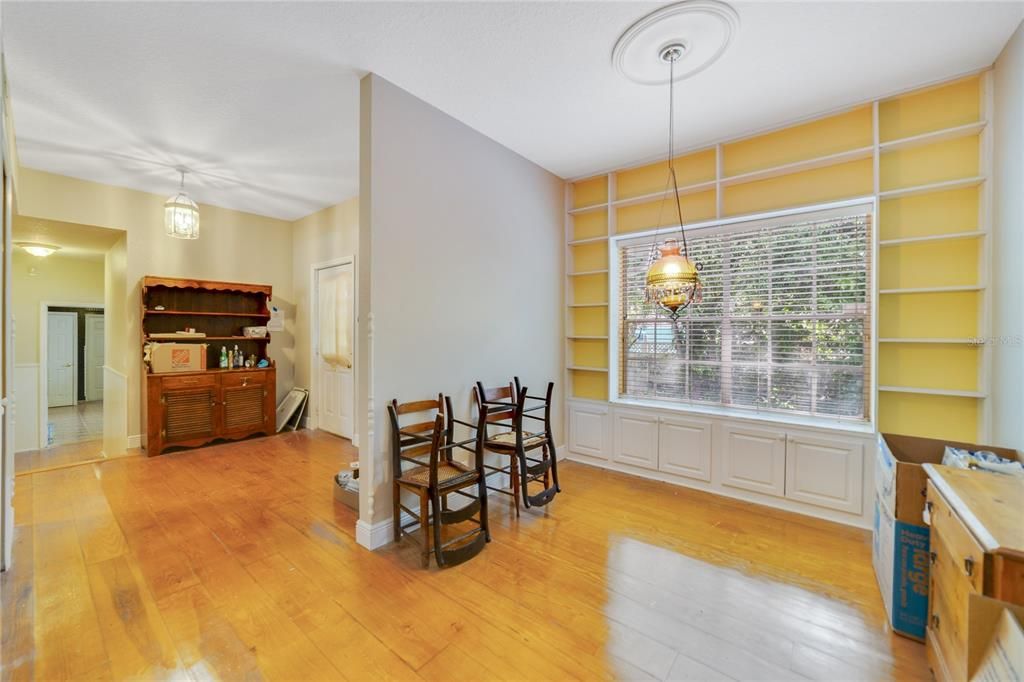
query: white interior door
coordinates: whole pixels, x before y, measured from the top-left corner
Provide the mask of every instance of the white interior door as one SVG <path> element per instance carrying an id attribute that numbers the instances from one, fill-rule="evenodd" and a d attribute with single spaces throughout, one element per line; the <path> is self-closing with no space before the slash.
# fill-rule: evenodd
<path id="1" fill-rule="evenodd" d="M 316 270 L 316 293 L 315 348 L 314 369 L 316 377 L 318 428 L 351 439 L 354 432 L 353 330 L 354 326 L 354 284 L 352 263 L 347 263 Z"/>
<path id="2" fill-rule="evenodd" d="M 104 316 L 100 314 L 88 314 L 84 317 L 86 321 L 85 348 L 85 394 L 88 401 L 103 401 L 104 327 Z"/>
<path id="3" fill-rule="evenodd" d="M 72 405 L 76 403 L 75 386 L 77 335 L 77 313 L 49 312 L 47 319 L 47 391 L 48 407 L 56 407 Z"/>

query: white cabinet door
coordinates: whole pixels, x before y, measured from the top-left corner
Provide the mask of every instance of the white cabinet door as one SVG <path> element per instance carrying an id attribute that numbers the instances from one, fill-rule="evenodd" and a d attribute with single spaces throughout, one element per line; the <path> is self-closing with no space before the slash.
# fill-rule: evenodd
<path id="1" fill-rule="evenodd" d="M 711 476 L 711 437 L 712 425 L 710 421 L 672 417 L 662 417 L 659 426 L 659 469 L 664 472 L 710 482 Z"/>
<path id="2" fill-rule="evenodd" d="M 722 483 L 729 486 L 766 494 L 783 497 L 785 490 L 786 442 L 786 432 L 760 428 L 749 428 L 736 425 L 725 424 L 721 426 L 722 440 Z"/>
<path id="3" fill-rule="evenodd" d="M 616 409 L 613 417 L 614 448 L 612 458 L 615 462 L 650 469 L 658 469 L 658 418 L 642 412 Z"/>
<path id="4" fill-rule="evenodd" d="M 860 442 L 840 440 L 800 434 L 790 434 L 787 442 L 786 457 L 786 497 L 798 501 L 851 513 L 860 513 L 862 509 L 862 498 L 864 445 Z"/>
<path id="5" fill-rule="evenodd" d="M 568 449 L 572 452 L 606 460 L 609 456 L 610 442 L 610 418 L 608 408 L 598 405 L 570 403 L 568 407 L 569 417 L 569 430 Z"/>

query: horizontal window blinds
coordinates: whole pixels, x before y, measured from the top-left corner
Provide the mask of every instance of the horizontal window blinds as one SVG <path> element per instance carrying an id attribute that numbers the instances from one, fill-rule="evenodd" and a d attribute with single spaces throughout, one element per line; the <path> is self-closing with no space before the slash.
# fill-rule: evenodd
<path id="1" fill-rule="evenodd" d="M 871 215 L 867 207 L 856 207 L 838 215 L 808 214 L 708 228 L 687 233 L 692 258 L 702 266 L 703 301 L 690 306 L 674 321 L 644 300 L 645 274 L 656 255 L 654 237 L 622 243 L 619 247 L 620 396 L 695 403 L 866 421 L 870 414 L 870 321 Z"/>

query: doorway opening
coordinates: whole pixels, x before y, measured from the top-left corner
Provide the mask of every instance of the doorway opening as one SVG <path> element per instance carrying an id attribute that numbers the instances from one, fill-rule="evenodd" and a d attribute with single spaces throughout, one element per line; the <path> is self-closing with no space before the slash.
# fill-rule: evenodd
<path id="1" fill-rule="evenodd" d="M 108 356 L 113 351 L 115 358 L 125 355 L 123 346 L 125 293 L 123 267 L 127 237 L 123 231 L 16 215 L 13 221 L 14 248 L 11 253 L 11 283 L 14 332 L 14 370 L 13 421 L 15 474 L 74 465 L 124 454 L 128 448 L 113 449 L 106 444 L 110 420 L 120 410 L 107 409 L 121 404 Z"/>
<path id="2" fill-rule="evenodd" d="M 312 266 L 312 274 L 311 359 L 311 426 L 354 441 L 355 429 L 354 409 L 355 397 L 354 350 L 354 335 L 356 311 L 354 258 L 348 257 Z"/>
<path id="3" fill-rule="evenodd" d="M 103 378 L 105 318 L 103 308 L 59 306 L 51 306 L 46 309 L 45 342 L 46 346 L 44 367 L 46 386 L 46 415 L 43 421 L 45 430 L 40 436 L 47 448 L 91 441 L 101 441 L 103 434 Z"/>

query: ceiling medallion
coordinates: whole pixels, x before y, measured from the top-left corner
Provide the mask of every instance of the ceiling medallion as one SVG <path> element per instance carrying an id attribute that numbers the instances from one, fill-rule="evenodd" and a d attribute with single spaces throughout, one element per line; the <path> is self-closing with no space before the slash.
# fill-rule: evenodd
<path id="1" fill-rule="evenodd" d="M 712 64 L 725 52 L 739 27 L 739 16 L 731 6 L 717 0 L 685 0 L 657 10 L 639 19 L 620 36 L 612 51 L 612 63 L 615 70 L 633 82 L 646 85 L 662 85 L 668 82 L 669 76 L 666 72 L 662 53 L 670 46 L 682 46 L 682 53 L 676 61 L 673 77 L 677 82 L 698 73 Z"/>

